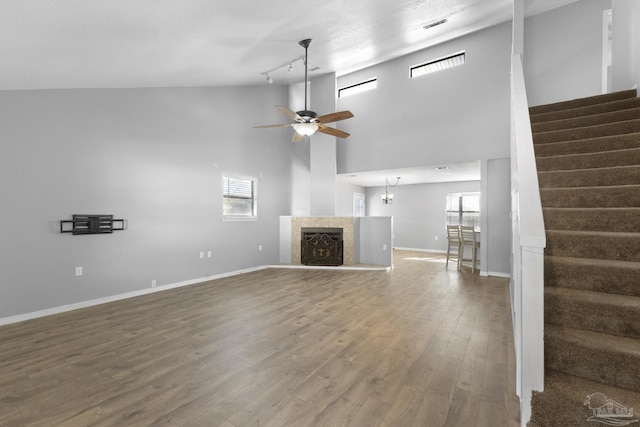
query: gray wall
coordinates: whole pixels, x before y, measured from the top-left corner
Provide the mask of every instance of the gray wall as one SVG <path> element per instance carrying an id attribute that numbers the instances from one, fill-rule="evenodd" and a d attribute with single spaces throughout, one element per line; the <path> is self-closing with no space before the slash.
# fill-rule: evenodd
<path id="1" fill-rule="evenodd" d="M 310 137 L 311 167 L 311 177 L 310 198 L 311 216 L 336 216 L 336 137 L 318 132 Z M 312 102 L 308 106 L 320 116 L 326 114 L 335 112 L 336 104 L 336 80 L 334 72 L 310 80 Z"/>
<path id="2" fill-rule="evenodd" d="M 338 144 L 338 173 L 351 173 L 395 168 L 481 160 L 479 159 L 509 157 L 509 137 L 511 24 L 505 24 L 482 31 L 363 70 L 338 78 L 338 88 L 374 77 L 378 79 L 378 89 L 338 99 L 338 110 L 353 110 L 355 117 L 340 123 L 340 128 L 352 134 L 347 141 Z M 413 79 L 409 79 L 409 70 L 412 66 L 458 52 L 466 50 L 466 65 Z"/>
<path id="3" fill-rule="evenodd" d="M 400 185 L 388 190 L 395 195 L 393 204 L 386 205 L 382 203 L 380 196 L 385 193 L 385 187 L 375 187 L 367 188 L 367 215 L 378 216 L 392 216 L 394 220 L 394 246 L 400 248 L 439 251 L 446 251 L 447 247 L 445 219 L 446 197 L 447 193 L 466 192 L 477 192 L 481 191 L 480 181 L 404 185 Z"/>
<path id="4" fill-rule="evenodd" d="M 571 4 L 525 19 L 523 60 L 529 105 L 537 105 L 596 95 L 602 92 L 602 57 L 603 11 L 611 7 L 611 0 L 581 0 Z"/>
<path id="5" fill-rule="evenodd" d="M 355 193 L 366 194 L 366 189 L 360 186 L 338 181 L 336 184 L 336 216 L 353 216 L 353 194 Z"/>
<path id="6" fill-rule="evenodd" d="M 0 247 L 0 318 L 148 288 L 155 279 L 158 286 L 278 262 L 279 216 L 290 212 L 291 152 L 290 135 L 279 129 L 251 129 L 252 125 L 278 123 L 282 118 L 277 110 L 264 107 L 287 103 L 287 87 L 268 86 L 245 88 L 217 88 L 19 91 L 0 93 L 0 142 L 2 149 L 0 157 L 0 231 L 3 243 Z M 258 222 L 222 222 L 222 173 L 258 178 Z M 59 220 L 70 219 L 73 213 L 111 214 L 127 220 L 128 228 L 110 235 L 74 236 L 59 233 Z M 199 259 L 199 251 L 212 251 L 212 258 Z M 84 267 L 84 276 L 75 277 L 74 272 L 76 266 Z"/>
<path id="7" fill-rule="evenodd" d="M 489 275 L 511 274 L 511 219 L 510 215 L 511 209 L 511 174 L 509 157 L 502 159 L 491 159 L 487 161 L 486 189 L 483 189 L 482 197 L 486 200 L 486 208 L 483 202 L 482 207 L 486 209 L 483 224 L 483 231 L 492 238 L 485 242 L 488 247 L 480 249 L 486 258 L 482 264 Z"/>
<path id="8" fill-rule="evenodd" d="M 339 88 L 374 77 L 378 79 L 378 89 L 338 100 L 338 110 L 348 109 L 354 112 L 355 118 L 340 123 L 340 128 L 352 134 L 347 143 L 338 144 L 338 173 L 348 173 L 482 160 L 491 169 L 495 164 L 486 160 L 508 158 L 510 135 L 510 84 L 511 24 L 507 23 L 344 76 L 337 79 Z M 367 215 L 392 215 L 394 219 L 394 246 L 430 250 L 446 250 L 444 219 L 444 205 L 447 192 L 480 191 L 482 186 L 480 181 L 472 183 L 429 184 L 412 186 L 401 185 L 393 189 L 396 199 L 393 205 L 381 205 L 380 198 L 384 187 L 367 188 Z M 462 51 L 466 52 L 466 65 L 414 79 L 409 78 L 409 67 Z M 496 251 L 494 257 L 505 257 L 495 267 L 482 264 L 482 268 L 508 275 L 510 243 L 502 239 L 503 233 L 510 233 L 510 223 L 504 222 L 501 230 L 485 231 L 483 239 L 487 239 L 487 249 Z M 506 203 L 497 205 L 496 209 L 505 209 L 498 216 L 508 215 L 510 209 L 510 191 L 503 192 L 511 183 L 507 175 L 496 191 L 501 193 Z M 485 174 L 481 179 L 486 180 L 489 174 Z"/>

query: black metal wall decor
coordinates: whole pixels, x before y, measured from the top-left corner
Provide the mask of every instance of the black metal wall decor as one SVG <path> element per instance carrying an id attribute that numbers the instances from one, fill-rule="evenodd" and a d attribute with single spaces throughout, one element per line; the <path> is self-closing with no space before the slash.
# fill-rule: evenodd
<path id="1" fill-rule="evenodd" d="M 124 230 L 125 223 L 125 219 L 114 219 L 112 215 L 86 215 L 74 214 L 71 220 L 60 220 L 60 233 L 71 233 L 74 235 L 97 234 L 104 234 L 111 233 L 118 230 Z"/>

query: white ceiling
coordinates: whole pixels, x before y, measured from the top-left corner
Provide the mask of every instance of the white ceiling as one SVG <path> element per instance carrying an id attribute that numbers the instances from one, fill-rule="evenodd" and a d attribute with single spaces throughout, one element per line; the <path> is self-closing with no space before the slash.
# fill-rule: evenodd
<path id="1" fill-rule="evenodd" d="M 313 38 L 309 51 L 310 76 L 333 72 L 339 76 L 488 27 L 511 20 L 513 0 L 326 0 L 320 1 L 266 0 L 0 0 L 0 90 L 85 88 L 179 87 L 198 86 L 267 85 L 265 72 L 281 67 L 270 74 L 277 85 L 305 80 L 301 58 L 305 51 L 297 43 L 304 38 Z M 434 165 L 417 168 L 360 173 L 355 176 L 339 176 L 339 180 L 365 186 L 383 186 L 386 178 L 401 176 L 400 185 L 424 182 L 460 181 L 480 178 L 479 162 L 457 165 Z M 578 0 L 525 0 L 525 13 L 528 17 Z M 422 26 L 444 18 L 448 19 L 446 24 L 426 30 Z M 295 69 L 289 73 L 286 68 L 292 61 Z M 437 166 L 448 166 L 443 170 L 433 170 Z"/>
<path id="2" fill-rule="evenodd" d="M 396 183 L 397 178 L 400 177 L 397 185 L 409 185 L 423 183 L 456 182 L 463 181 L 477 181 L 481 179 L 481 169 L 480 161 L 449 164 L 428 165 L 417 167 L 394 169 L 371 171 L 348 174 L 337 174 L 337 181 L 357 185 L 364 187 L 384 187 L 387 178 L 390 184 Z"/>
<path id="3" fill-rule="evenodd" d="M 276 84 L 303 80 L 302 63 L 298 62 L 292 74 L 287 72 L 287 64 L 301 57 L 304 51 L 297 42 L 308 37 L 313 39 L 309 52 L 309 68 L 319 67 L 315 74 L 334 72 L 341 75 L 512 19 L 512 0 L 326 0 L 320 1 L 266 0 L 0 0 L 0 89 L 85 88 L 250 85 L 266 84 L 265 72 L 284 65 L 282 69 L 271 73 Z M 526 0 L 527 15 L 536 14 L 577 0 Z M 421 27 L 442 17 L 448 20 L 447 24 L 427 30 Z"/>

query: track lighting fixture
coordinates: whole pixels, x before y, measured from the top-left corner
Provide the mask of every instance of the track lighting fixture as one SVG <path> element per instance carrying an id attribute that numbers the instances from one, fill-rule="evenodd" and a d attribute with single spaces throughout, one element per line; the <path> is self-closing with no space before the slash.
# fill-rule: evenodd
<path id="1" fill-rule="evenodd" d="M 302 61 L 304 64 L 305 58 L 303 57 L 298 57 L 296 59 L 282 63 L 282 64 L 267 71 L 261 73 L 261 75 L 266 76 L 266 79 L 269 84 L 273 84 L 273 80 L 270 76 L 270 74 L 280 70 L 286 67 L 287 71 L 290 73 L 292 72 L 294 68 L 293 64 L 298 61 Z"/>

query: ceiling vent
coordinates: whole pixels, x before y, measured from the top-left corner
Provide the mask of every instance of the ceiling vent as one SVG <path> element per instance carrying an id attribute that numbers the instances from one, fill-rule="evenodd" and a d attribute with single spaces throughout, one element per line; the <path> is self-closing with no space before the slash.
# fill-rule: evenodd
<path id="1" fill-rule="evenodd" d="M 411 67 L 410 72 L 410 77 L 413 78 L 461 65 L 465 63 L 465 51 L 423 64 Z"/>
<path id="2" fill-rule="evenodd" d="M 441 19 L 427 24 L 422 27 L 423 29 L 427 29 L 435 27 L 439 25 L 441 25 L 447 22 L 447 19 Z"/>

